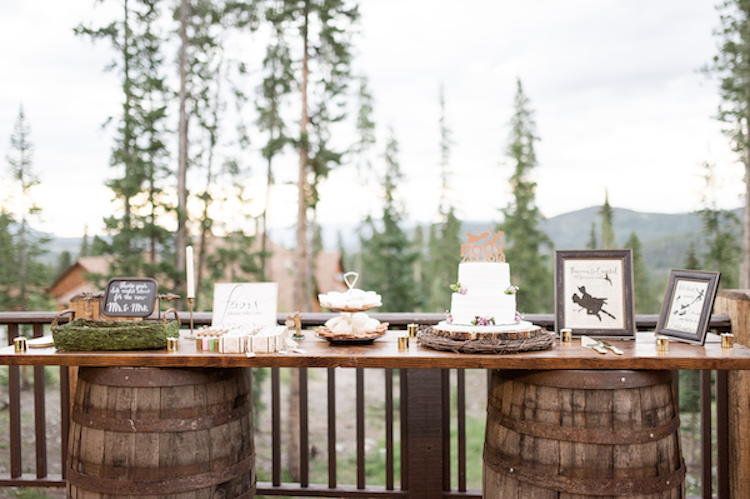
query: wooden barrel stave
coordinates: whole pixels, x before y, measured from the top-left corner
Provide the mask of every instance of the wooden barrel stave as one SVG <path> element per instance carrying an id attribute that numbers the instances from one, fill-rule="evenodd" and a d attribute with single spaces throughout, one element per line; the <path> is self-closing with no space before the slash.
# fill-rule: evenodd
<path id="1" fill-rule="evenodd" d="M 167 497 L 171 499 L 222 498 L 252 498 L 255 490 L 252 402 L 247 371 L 243 369 L 127 369 L 90 368 L 82 370 L 76 397 L 77 403 L 72 419 L 67 468 L 69 497 L 87 499 Z"/>
<path id="2" fill-rule="evenodd" d="M 484 498 L 527 497 L 555 498 L 634 497 L 646 499 L 680 498 L 684 496 L 684 469 L 679 440 L 679 425 L 669 372 L 611 372 L 599 380 L 577 380 L 582 377 L 603 376 L 601 371 L 568 372 L 493 371 L 488 408 L 485 457 Z M 575 388 L 576 384 L 587 388 Z"/>

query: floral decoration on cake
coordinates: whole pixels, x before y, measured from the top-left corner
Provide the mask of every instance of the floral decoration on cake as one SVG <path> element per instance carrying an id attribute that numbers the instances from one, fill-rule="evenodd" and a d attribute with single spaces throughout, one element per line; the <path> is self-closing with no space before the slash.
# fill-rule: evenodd
<path id="1" fill-rule="evenodd" d="M 450 289 L 454 292 L 455 292 L 461 295 L 466 295 L 468 291 L 468 289 L 464 287 L 462 287 L 461 283 L 458 283 L 450 285 Z"/>
<path id="2" fill-rule="evenodd" d="M 494 317 L 486 318 L 488 317 L 481 317 L 477 316 L 473 321 L 472 319 L 472 325 L 479 326 L 490 326 L 495 325 Z"/>
<path id="3" fill-rule="evenodd" d="M 446 313 L 446 323 L 451 324 L 453 323 L 453 317 L 451 313 L 447 312 Z"/>
<path id="4" fill-rule="evenodd" d="M 505 294 L 512 295 L 516 294 L 520 287 L 512 285 L 505 290 Z"/>

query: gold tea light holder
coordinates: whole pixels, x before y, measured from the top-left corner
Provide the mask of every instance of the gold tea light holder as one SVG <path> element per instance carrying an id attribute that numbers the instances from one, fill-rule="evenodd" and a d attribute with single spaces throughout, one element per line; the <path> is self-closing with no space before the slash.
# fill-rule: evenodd
<path id="1" fill-rule="evenodd" d="M 721 333 L 720 337 L 721 339 L 721 345 L 723 349 L 733 349 L 734 345 L 734 335 L 731 333 Z"/>
<path id="2" fill-rule="evenodd" d="M 409 336 L 405 335 L 403 335 L 398 337 L 398 347 L 400 351 L 403 351 L 408 350 L 409 346 Z"/>
<path id="3" fill-rule="evenodd" d="M 27 352 L 27 345 L 26 338 L 22 336 L 19 336 L 14 338 L 14 349 L 15 353 L 23 353 Z"/>
<path id="4" fill-rule="evenodd" d="M 566 344 L 567 345 L 571 343 L 572 341 L 572 329 L 566 328 L 564 328 L 560 330 L 560 340 L 562 344 Z"/>
<path id="5" fill-rule="evenodd" d="M 176 352 L 178 349 L 178 338 L 167 337 L 167 351 L 170 352 Z"/>
<path id="6" fill-rule="evenodd" d="M 655 338 L 656 344 L 656 349 L 659 354 L 664 354 L 669 352 L 669 338 L 665 336 L 661 335 L 657 335 Z"/>
<path id="7" fill-rule="evenodd" d="M 407 329 L 409 338 L 416 338 L 418 331 L 418 324 L 414 323 L 412 323 L 407 325 Z"/>

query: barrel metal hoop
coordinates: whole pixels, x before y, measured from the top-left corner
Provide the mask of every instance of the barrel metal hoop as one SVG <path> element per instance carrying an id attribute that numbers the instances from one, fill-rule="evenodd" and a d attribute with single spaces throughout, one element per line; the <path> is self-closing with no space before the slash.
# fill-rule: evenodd
<path id="1" fill-rule="evenodd" d="M 81 367 L 79 371 L 79 378 L 91 384 L 107 386 L 141 388 L 154 387 L 152 388 L 198 385 L 231 379 L 233 369 L 185 368 L 134 368 L 130 369 L 121 367 L 106 368 L 92 367 Z"/>
<path id="2" fill-rule="evenodd" d="M 531 467 L 519 462 L 507 460 L 497 455 L 485 444 L 484 453 L 484 463 L 498 473 L 529 484 L 569 494 L 582 495 L 608 496 L 641 495 L 655 494 L 679 487 L 684 481 L 686 470 L 684 459 L 680 458 L 680 468 L 668 474 L 652 477 L 599 479 L 573 478 L 538 471 Z"/>
<path id="3" fill-rule="evenodd" d="M 604 389 L 625 389 L 649 387 L 672 382 L 672 372 L 667 370 L 645 370 L 641 371 L 629 370 L 563 370 L 541 371 L 515 370 L 497 370 L 493 373 L 502 380 L 511 380 L 532 385 L 566 389 L 581 389 L 585 390 Z"/>
<path id="4" fill-rule="evenodd" d="M 213 471 L 185 477 L 166 479 L 140 481 L 136 480 L 123 480 L 98 477 L 80 473 L 70 467 L 66 470 L 66 477 L 70 485 L 90 491 L 106 494 L 135 495 L 165 495 L 179 493 L 216 486 L 253 471 L 255 464 L 255 454 L 253 453 L 245 459 L 229 467 L 223 467 Z"/>
<path id="5" fill-rule="evenodd" d="M 678 429 L 680 424 L 679 416 L 675 415 L 670 421 L 657 427 L 634 430 L 608 429 L 595 429 L 554 425 L 527 420 L 520 420 L 503 414 L 490 404 L 488 408 L 488 419 L 512 431 L 534 437 L 560 441 L 594 444 L 617 445 L 640 444 L 655 442 L 675 433 Z"/>
<path id="6" fill-rule="evenodd" d="M 209 429 L 217 427 L 238 419 L 252 412 L 252 401 L 246 398 L 244 404 L 232 410 L 213 415 L 206 415 L 192 418 L 156 419 L 131 419 L 104 417 L 91 413 L 85 413 L 81 411 L 79 405 L 75 405 L 72 415 L 72 421 L 81 426 L 88 428 L 106 431 L 136 433 L 186 432 Z"/>

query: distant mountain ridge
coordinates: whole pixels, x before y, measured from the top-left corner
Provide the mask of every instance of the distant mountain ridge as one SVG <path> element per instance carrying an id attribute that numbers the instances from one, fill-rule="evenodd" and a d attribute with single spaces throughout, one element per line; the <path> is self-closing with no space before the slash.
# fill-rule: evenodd
<path id="1" fill-rule="evenodd" d="M 699 254 L 705 251 L 700 218 L 694 213 L 665 214 L 640 212 L 621 208 L 613 208 L 613 223 L 617 245 L 623 246 L 632 232 L 636 233 L 641 242 L 646 265 L 651 273 L 666 276 L 671 268 L 683 268 L 690 243 L 694 243 Z M 599 214 L 600 206 L 595 206 L 555 216 L 543 221 L 540 228 L 553 240 L 555 249 L 584 249 L 589 239 L 592 225 L 595 224 L 597 239 L 601 239 L 601 220 Z M 324 247 L 329 250 L 338 249 L 340 240 L 347 252 L 356 252 L 359 246 L 359 224 L 350 223 L 346 224 L 322 224 Z M 48 234 L 52 239 L 48 247 L 49 251 L 43 260 L 47 263 L 56 263 L 61 252 L 67 250 L 75 258 L 80 247 L 82 238 L 61 238 Z M 270 230 L 271 238 L 277 243 L 290 247 L 294 245 L 294 227 Z M 464 232 L 475 232 L 477 228 L 496 227 L 498 220 L 469 220 L 461 222 Z M 410 235 L 418 223 L 408 220 L 403 226 Z M 733 211 L 741 218 L 742 208 Z"/>

